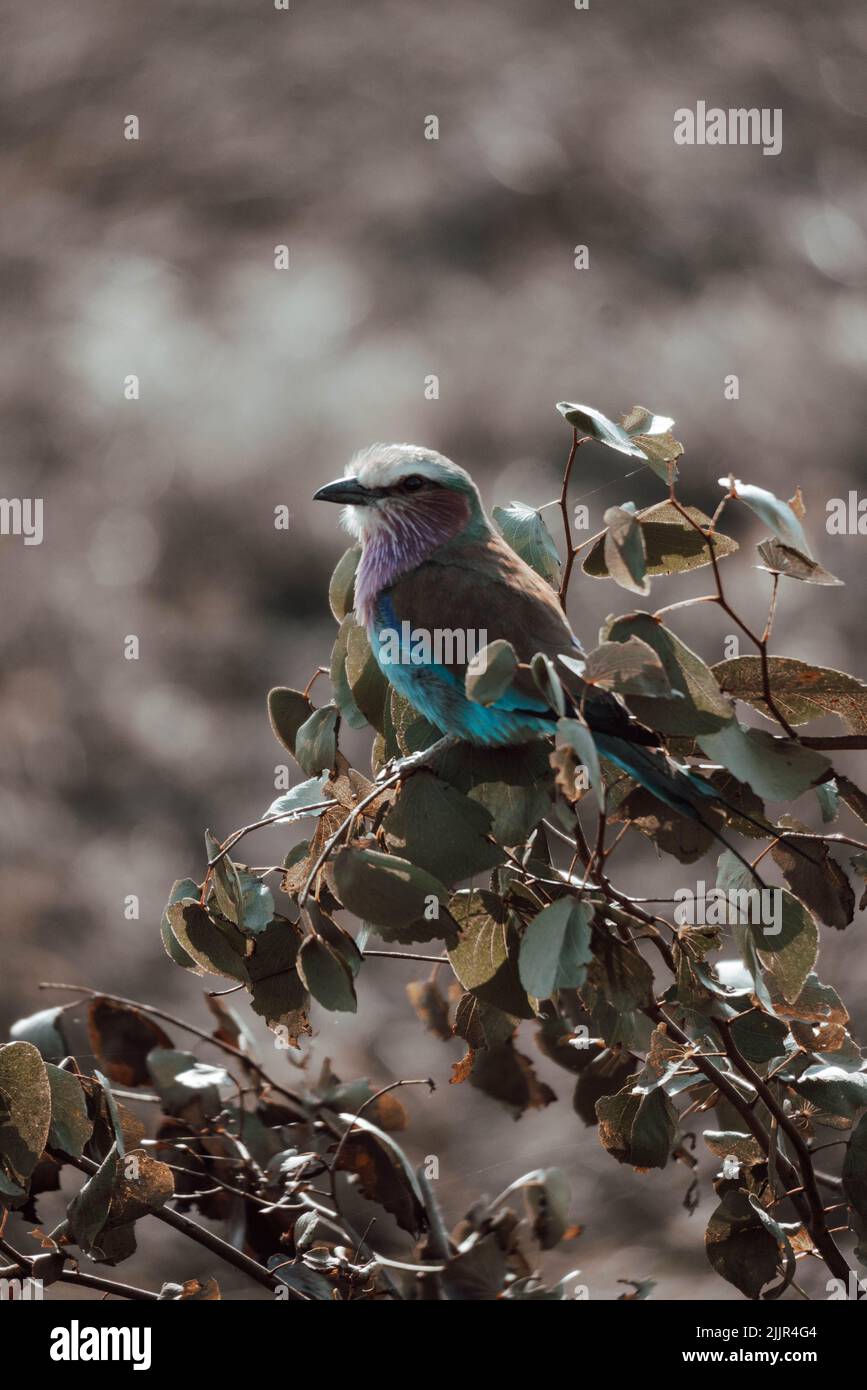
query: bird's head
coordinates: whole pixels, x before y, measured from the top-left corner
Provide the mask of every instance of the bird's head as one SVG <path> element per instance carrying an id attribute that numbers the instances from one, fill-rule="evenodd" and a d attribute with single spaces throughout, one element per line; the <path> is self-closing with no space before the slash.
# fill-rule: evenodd
<path id="1" fill-rule="evenodd" d="M 349 465 L 345 476 L 317 490 L 315 499 L 344 504 L 343 524 L 364 547 L 379 541 L 402 551 L 417 564 L 440 545 L 469 530 L 488 527 L 475 483 L 467 472 L 436 451 L 408 444 L 374 445 L 356 455 Z"/>

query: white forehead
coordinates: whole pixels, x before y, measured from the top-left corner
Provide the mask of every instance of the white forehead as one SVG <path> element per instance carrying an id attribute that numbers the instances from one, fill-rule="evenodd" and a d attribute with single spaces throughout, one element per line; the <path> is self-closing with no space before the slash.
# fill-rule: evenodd
<path id="1" fill-rule="evenodd" d="M 356 454 L 346 469 L 347 476 L 357 477 L 362 484 L 369 487 L 388 487 L 408 476 L 414 474 L 440 481 L 444 475 L 455 475 L 462 472 L 444 456 L 432 450 L 409 444 L 376 444 Z"/>

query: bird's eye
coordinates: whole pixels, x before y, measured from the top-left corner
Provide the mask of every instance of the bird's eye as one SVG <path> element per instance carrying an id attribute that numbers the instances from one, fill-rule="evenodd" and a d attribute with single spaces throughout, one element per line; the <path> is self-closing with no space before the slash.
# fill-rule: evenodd
<path id="1" fill-rule="evenodd" d="M 403 481 L 402 487 L 404 491 L 415 491 L 425 486 L 425 479 L 418 475 L 411 475 Z"/>

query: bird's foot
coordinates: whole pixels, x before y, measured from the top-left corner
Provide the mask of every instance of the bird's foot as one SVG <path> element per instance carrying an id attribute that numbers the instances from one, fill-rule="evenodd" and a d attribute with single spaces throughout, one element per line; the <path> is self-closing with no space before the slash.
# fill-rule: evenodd
<path id="1" fill-rule="evenodd" d="M 396 775 L 402 780 L 413 772 L 428 765 L 436 756 L 457 744 L 459 740 L 451 736 L 445 736 L 426 749 L 399 759 L 392 759 L 380 770 L 376 777 L 376 782 L 382 782 Z"/>

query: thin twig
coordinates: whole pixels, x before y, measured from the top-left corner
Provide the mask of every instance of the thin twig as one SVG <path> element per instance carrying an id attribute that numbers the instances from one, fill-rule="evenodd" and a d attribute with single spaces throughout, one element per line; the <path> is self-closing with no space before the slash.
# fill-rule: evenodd
<path id="1" fill-rule="evenodd" d="M 77 993 L 92 998 L 102 998 L 152 1016 L 190 1033 L 242 1062 L 252 1071 L 271 1089 L 285 1098 L 298 1108 L 299 1118 L 303 1120 L 308 1118 L 308 1111 L 301 1096 L 272 1079 L 262 1066 L 251 1057 L 227 1041 L 154 1006 L 143 1004 L 127 998 L 88 987 L 56 982 L 40 982 L 37 988 Z"/>
<path id="2" fill-rule="evenodd" d="M 206 1228 L 185 1215 L 164 1206 L 149 1211 L 148 1215 L 193 1240 L 230 1265 L 273 1292 L 278 1288 L 287 1287 L 271 1271 Z M 64 1153 L 62 1159 L 90 1177 L 100 1169 L 98 1164 L 84 1157 L 76 1158 Z M 295 1289 L 289 1288 L 289 1297 L 309 1301 L 308 1296 Z"/>
<path id="3" fill-rule="evenodd" d="M 388 777 L 377 783 L 373 790 L 362 798 L 353 808 L 326 842 L 311 869 L 298 900 L 299 908 L 304 906 L 316 877 L 345 832 L 350 833 L 356 819 L 365 808 L 379 797 L 381 793 L 401 780 L 406 773 L 400 768 Z"/>
<path id="4" fill-rule="evenodd" d="M 559 601 L 565 612 L 567 594 L 575 558 L 577 552 L 573 545 L 571 522 L 568 507 L 568 492 L 571 475 L 578 448 L 586 442 L 586 438 L 579 438 L 577 427 L 573 429 L 572 444 L 565 468 L 562 483 L 559 504 L 565 535 L 565 558 L 559 593 Z"/>

